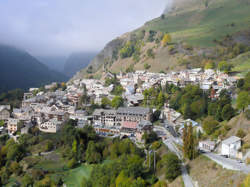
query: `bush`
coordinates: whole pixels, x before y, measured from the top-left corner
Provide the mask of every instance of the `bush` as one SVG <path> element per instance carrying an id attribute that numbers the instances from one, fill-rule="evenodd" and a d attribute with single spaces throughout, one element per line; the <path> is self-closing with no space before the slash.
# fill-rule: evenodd
<path id="1" fill-rule="evenodd" d="M 247 109 L 245 112 L 245 116 L 249 121 L 250 119 L 250 109 Z"/>
<path id="2" fill-rule="evenodd" d="M 250 144 L 249 143 L 245 143 L 244 145 L 243 143 L 242 149 L 246 149 L 244 150 L 249 149 L 250 149 Z"/>
<path id="3" fill-rule="evenodd" d="M 152 30 L 151 31 L 150 29 L 149 34 L 147 41 L 149 42 L 153 42 L 155 40 L 155 36 L 157 32 Z"/>
<path id="4" fill-rule="evenodd" d="M 228 125 L 224 125 L 224 129 L 227 131 L 231 130 L 231 126 Z"/>
<path id="5" fill-rule="evenodd" d="M 156 150 L 160 148 L 161 146 L 161 142 L 157 141 L 156 141 L 152 143 L 152 149 Z"/>
<path id="6" fill-rule="evenodd" d="M 155 53 L 154 55 L 153 49 L 148 49 L 147 51 L 147 55 L 149 58 L 153 58 L 154 60 L 155 56 Z"/>
<path id="7" fill-rule="evenodd" d="M 237 132 L 236 136 L 241 137 L 239 138 L 243 138 L 247 135 L 246 134 L 243 129 L 239 129 Z"/>
<path id="8" fill-rule="evenodd" d="M 44 150 L 46 152 L 48 152 L 52 150 L 54 146 L 53 147 L 53 142 L 51 140 L 47 140 L 45 145 Z"/>
<path id="9" fill-rule="evenodd" d="M 173 52 L 175 48 L 174 45 L 169 45 L 168 47 L 168 51 L 171 52 Z"/>
<path id="10" fill-rule="evenodd" d="M 72 158 L 72 159 L 68 161 L 67 166 L 67 167 L 71 169 L 75 167 L 77 163 L 78 162 L 74 159 L 76 158 Z"/>
<path id="11" fill-rule="evenodd" d="M 166 182 L 164 181 L 159 181 L 152 186 L 154 187 L 167 187 L 168 186 Z"/>
<path id="12" fill-rule="evenodd" d="M 44 175 L 44 172 L 41 170 L 37 169 L 33 169 L 31 172 L 32 176 L 33 179 L 38 180 L 42 179 Z"/>
<path id="13" fill-rule="evenodd" d="M 186 43 L 184 43 L 183 46 L 184 49 L 187 50 L 193 50 L 193 47 L 190 45 Z"/>
<path id="14" fill-rule="evenodd" d="M 21 187 L 23 187 L 32 186 L 33 182 L 32 176 L 31 178 L 27 173 L 22 179 L 22 183 Z"/>
<path id="15" fill-rule="evenodd" d="M 11 172 L 17 174 L 15 175 L 19 175 L 22 171 L 22 169 L 18 163 L 14 161 L 15 162 L 11 162 L 10 166 L 10 170 Z"/>
<path id="16" fill-rule="evenodd" d="M 150 65 L 146 63 L 145 65 L 144 63 L 144 69 L 146 69 L 147 70 L 151 68 L 151 65 Z"/>

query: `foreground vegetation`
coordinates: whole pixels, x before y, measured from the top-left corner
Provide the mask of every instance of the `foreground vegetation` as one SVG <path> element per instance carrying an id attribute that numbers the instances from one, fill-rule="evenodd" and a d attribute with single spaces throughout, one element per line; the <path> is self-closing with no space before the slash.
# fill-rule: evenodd
<path id="1" fill-rule="evenodd" d="M 144 137 L 148 149 L 152 143 L 152 149 L 160 151 L 156 155 L 156 160 L 157 166 L 154 171 L 153 156 L 151 153 L 151 165 L 149 165 L 149 161 L 146 157 L 144 150 L 137 148 L 135 144 L 128 139 L 110 139 L 102 138 L 97 135 L 92 127 L 86 126 L 82 129 L 77 129 L 75 121 L 69 120 L 57 134 L 48 134 L 42 133 L 35 127 L 30 130 L 29 134 L 21 135 L 17 143 L 6 136 L 2 136 L 0 140 L 0 163 L 1 167 L 0 174 L 0 179 L 1 185 L 14 184 L 18 186 L 52 186 L 66 184 L 69 186 L 111 186 L 115 185 L 120 186 L 151 186 L 156 183 L 161 184 L 165 184 L 165 182 L 160 182 L 158 176 L 162 176 L 170 182 L 180 175 L 180 162 L 176 155 L 169 153 L 166 148 L 156 136 L 150 135 Z"/>

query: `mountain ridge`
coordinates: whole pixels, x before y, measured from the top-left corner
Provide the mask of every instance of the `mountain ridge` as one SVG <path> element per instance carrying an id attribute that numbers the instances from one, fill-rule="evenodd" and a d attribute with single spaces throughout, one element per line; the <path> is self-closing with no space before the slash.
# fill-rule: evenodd
<path id="1" fill-rule="evenodd" d="M 0 81 L 1 83 L 0 88 L 0 92 L 7 91 L 13 89 L 19 88 L 26 89 L 32 87 L 39 87 L 45 84 L 49 83 L 53 81 L 66 81 L 67 77 L 62 74 L 55 71 L 51 70 L 45 65 L 32 56 L 27 52 L 23 50 L 16 47 L 10 46 L 11 45 L 0 44 L 0 67 L 1 65 L 0 74 Z"/>

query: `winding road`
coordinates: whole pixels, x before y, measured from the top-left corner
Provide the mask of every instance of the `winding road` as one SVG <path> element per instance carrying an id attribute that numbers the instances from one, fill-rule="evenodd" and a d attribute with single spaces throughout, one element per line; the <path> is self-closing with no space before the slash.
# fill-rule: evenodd
<path id="1" fill-rule="evenodd" d="M 184 159 L 183 158 L 183 156 L 181 152 L 175 145 L 172 138 L 169 138 L 165 140 L 164 143 L 169 149 L 169 150 L 173 152 L 177 155 L 180 160 Z M 185 187 L 194 187 L 191 177 L 189 176 L 186 168 L 183 162 L 182 161 L 182 166 L 181 170 L 182 172 L 182 176 Z"/>
<path id="2" fill-rule="evenodd" d="M 208 152 L 203 154 L 204 155 L 212 160 L 223 167 L 224 168 L 231 170 L 239 171 L 243 172 L 247 174 L 250 173 L 250 166 L 246 165 L 245 163 L 241 163 L 236 160 L 230 159 L 231 158 L 226 158 L 220 155 L 213 153 Z"/>

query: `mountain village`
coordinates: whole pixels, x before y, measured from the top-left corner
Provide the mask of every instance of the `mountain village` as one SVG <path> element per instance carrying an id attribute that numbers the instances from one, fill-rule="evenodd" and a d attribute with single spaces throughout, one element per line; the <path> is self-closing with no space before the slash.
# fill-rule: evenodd
<path id="1" fill-rule="evenodd" d="M 176 138 L 180 137 L 185 124 L 191 124 L 197 131 L 204 132 L 200 124 L 190 119 L 184 119 L 180 113 L 169 107 L 168 103 L 165 103 L 160 115 L 160 118 L 164 124 L 161 130 L 154 127 L 151 121 L 154 109 L 140 106 L 144 98 L 143 93 L 144 90 L 158 85 L 164 86 L 166 83 L 175 85 L 180 87 L 184 87 L 189 84 L 194 84 L 199 85 L 202 90 L 206 91 L 211 90 L 210 98 L 215 98 L 219 96 L 221 90 L 225 89 L 230 91 L 231 97 L 235 97 L 233 92 L 238 77 L 231 77 L 226 74 L 209 69 L 204 71 L 200 68 L 176 72 L 172 72 L 167 74 L 161 73 L 153 73 L 145 71 L 136 71 L 135 73 L 119 74 L 117 78 L 125 91 L 122 96 L 125 101 L 125 106 L 114 109 L 95 109 L 92 114 L 88 114 L 86 111 L 77 109 L 77 105 L 85 89 L 92 102 L 100 105 L 103 97 L 111 99 L 115 97 L 110 93 L 113 89 L 113 84 L 105 88 L 104 81 L 92 79 L 74 80 L 66 84 L 67 88 L 63 91 L 60 90 L 50 91 L 58 84 L 54 83 L 44 86 L 46 91 L 36 92 L 36 96 L 33 92 L 38 90 L 38 88 L 30 88 L 29 92 L 24 94 L 21 108 L 13 108 L 12 113 L 9 105 L 0 107 L 0 120 L 3 120 L 8 126 L 0 128 L 2 133 L 6 132 L 17 141 L 20 133 L 23 134 L 28 133 L 30 127 L 37 126 L 40 131 L 47 133 L 57 133 L 60 129 L 64 122 L 70 119 L 77 121 L 77 128 L 82 128 L 86 125 L 92 125 L 99 135 L 110 137 L 126 136 L 137 142 L 142 142 L 142 137 L 145 132 L 155 130 L 162 139 L 166 139 L 170 136 Z M 229 139 L 222 141 L 222 149 L 220 149 L 220 154 L 229 157 L 243 159 L 242 153 L 238 152 L 241 146 L 239 137 L 230 137 Z M 199 142 L 199 148 L 206 151 L 213 151 L 220 140 L 216 142 L 208 140 Z M 114 78 L 115 75 L 106 72 L 105 78 Z M 180 144 L 182 140 L 178 140 Z M 90 107 L 90 104 L 85 105 Z"/>

